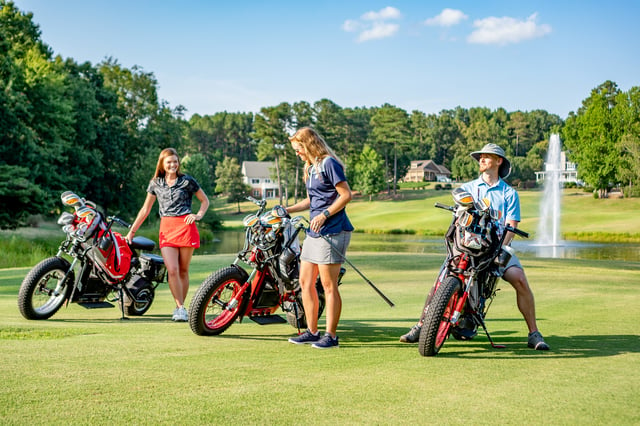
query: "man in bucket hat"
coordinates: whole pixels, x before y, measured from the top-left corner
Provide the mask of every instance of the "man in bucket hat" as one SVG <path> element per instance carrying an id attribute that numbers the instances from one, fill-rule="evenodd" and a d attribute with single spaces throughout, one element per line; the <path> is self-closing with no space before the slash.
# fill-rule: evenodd
<path id="1" fill-rule="evenodd" d="M 463 185 L 462 189 L 468 192 L 477 200 L 488 197 L 492 209 L 500 211 L 503 222 L 515 228 L 520 221 L 520 210 L 519 197 L 516 191 L 503 180 L 510 174 L 511 167 L 503 149 L 496 144 L 488 143 L 479 151 L 475 151 L 470 154 L 479 164 L 480 177 Z M 514 254 L 502 273 L 502 278 L 510 283 L 515 288 L 518 307 L 525 320 L 529 330 L 528 339 L 528 346 L 536 350 L 548 350 L 549 348 L 538 329 L 536 322 L 534 296 L 530 288 L 522 266 Z M 411 343 L 418 342 L 423 318 L 400 338 L 400 342 Z M 509 245 L 514 235 L 510 233 L 505 237 L 504 245 Z M 430 303 L 428 298 L 426 303 Z"/>

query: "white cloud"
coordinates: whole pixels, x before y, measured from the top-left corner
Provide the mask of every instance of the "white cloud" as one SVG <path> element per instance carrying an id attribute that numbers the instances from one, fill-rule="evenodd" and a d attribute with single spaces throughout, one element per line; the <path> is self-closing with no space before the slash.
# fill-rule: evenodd
<path id="1" fill-rule="evenodd" d="M 342 24 L 342 29 L 347 32 L 360 32 L 356 40 L 360 42 L 385 38 L 393 36 L 400 28 L 399 24 L 386 22 L 388 21 L 400 19 L 402 15 L 399 10 L 390 6 L 388 6 L 378 11 L 370 11 L 363 14 L 359 20 L 348 19 Z"/>
<path id="2" fill-rule="evenodd" d="M 462 12 L 463 11 L 445 8 L 440 14 L 432 18 L 430 18 L 424 21 L 424 24 L 430 26 L 438 26 L 447 27 L 456 25 L 469 17 Z"/>
<path id="3" fill-rule="evenodd" d="M 515 43 L 544 36 L 552 31 L 551 26 L 546 24 L 537 24 L 537 13 L 534 13 L 524 21 L 509 17 L 490 17 L 474 21 L 473 25 L 476 29 L 468 36 L 467 40 L 469 43 L 482 44 L 492 44 L 505 45 L 511 43 Z"/>
<path id="4" fill-rule="evenodd" d="M 391 6 L 387 6 L 379 11 L 378 12 L 370 11 L 362 15 L 361 19 L 366 20 L 378 21 L 382 20 L 391 19 L 398 19 L 402 16 L 399 10 Z"/>
<path id="5" fill-rule="evenodd" d="M 372 28 L 362 31 L 358 37 L 358 41 L 362 42 L 370 40 L 386 38 L 391 36 L 397 32 L 399 28 L 398 24 L 385 23 L 381 22 L 374 23 Z"/>
<path id="6" fill-rule="evenodd" d="M 347 20 L 342 24 L 342 29 L 347 32 L 354 32 L 358 31 L 362 28 L 362 24 L 359 22 L 355 20 Z"/>

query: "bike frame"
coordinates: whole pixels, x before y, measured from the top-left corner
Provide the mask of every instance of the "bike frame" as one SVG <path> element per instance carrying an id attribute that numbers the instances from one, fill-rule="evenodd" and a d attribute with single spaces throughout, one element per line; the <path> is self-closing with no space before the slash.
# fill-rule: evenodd
<path id="1" fill-rule="evenodd" d="M 470 255 L 466 249 L 458 246 L 454 234 L 456 227 L 457 216 L 454 215 L 449 229 L 445 237 L 448 255 L 435 283 L 433 292 L 430 293 L 430 298 L 447 276 L 456 276 L 463 285 L 463 291 L 452 306 L 448 307 L 445 316 L 438 329 L 437 344 L 440 345 L 450 335 L 451 327 L 457 324 L 463 312 L 469 313 L 474 322 L 482 327 L 493 348 L 501 349 L 506 347 L 494 343 L 487 329 L 484 319 L 490 305 L 482 303 L 479 307 L 468 304 L 472 285 L 476 283 L 479 272 L 485 269 L 494 259 L 498 254 L 508 233 L 511 232 L 528 238 L 528 234 L 507 224 L 494 251 L 483 260 L 477 263 L 474 257 Z M 455 213 L 455 207 L 436 204 L 436 207 L 445 209 Z M 491 301 L 496 292 L 494 287 L 489 298 Z M 423 314 L 423 319 L 428 307 L 429 301 L 428 299 Z M 460 254 L 454 255 L 454 246 Z"/>
<path id="2" fill-rule="evenodd" d="M 278 297 L 278 301 L 267 306 L 257 306 L 263 296 L 267 283 L 277 284 L 275 277 L 278 271 L 272 271 L 273 268 L 271 250 L 275 244 L 267 246 L 255 245 L 249 251 L 250 243 L 250 236 L 251 230 L 247 227 L 245 238 L 245 243 L 243 248 L 239 253 L 233 265 L 240 268 L 238 264 L 241 260 L 254 267 L 246 281 L 230 301 L 228 305 L 227 309 L 232 310 L 238 305 L 239 301 L 246 292 L 249 292 L 248 300 L 239 315 L 240 320 L 244 317 L 263 316 L 270 315 L 276 312 L 278 308 L 282 306 L 283 302 L 288 301 L 295 302 L 296 291 L 281 292 L 276 290 Z M 253 200 L 260 208 L 256 216 L 260 216 L 264 212 L 265 200 Z M 285 243 L 285 248 L 289 247 L 302 228 L 298 227 L 290 239 Z M 250 251 L 250 256 L 246 256 Z"/>

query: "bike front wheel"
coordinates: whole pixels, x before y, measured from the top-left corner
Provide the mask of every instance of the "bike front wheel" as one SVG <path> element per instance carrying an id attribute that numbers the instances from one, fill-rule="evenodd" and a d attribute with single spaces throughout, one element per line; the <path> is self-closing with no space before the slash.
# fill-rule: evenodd
<path id="1" fill-rule="evenodd" d="M 189 309 L 189 325 L 194 334 L 208 336 L 221 334 L 235 321 L 248 301 L 248 293 L 240 294 L 241 288 L 248 278 L 247 272 L 234 266 L 224 268 L 211 274 L 200 286 L 193 297 Z M 232 300 L 238 301 L 231 304 Z"/>
<path id="2" fill-rule="evenodd" d="M 44 260 L 37 264 L 27 275 L 23 281 L 20 288 L 18 298 L 18 306 L 20 311 L 24 318 L 31 320 L 44 320 L 49 318 L 55 314 L 69 297 L 74 283 L 74 273 L 70 269 L 70 263 L 65 259 L 58 257 L 52 257 Z"/>
<path id="3" fill-rule="evenodd" d="M 457 302 L 462 295 L 462 284 L 459 278 L 451 276 L 445 279 L 436 291 L 430 304 L 424 320 L 419 339 L 419 351 L 422 356 L 434 356 L 438 353 L 451 332 L 452 323 L 451 318 L 454 312 Z"/>

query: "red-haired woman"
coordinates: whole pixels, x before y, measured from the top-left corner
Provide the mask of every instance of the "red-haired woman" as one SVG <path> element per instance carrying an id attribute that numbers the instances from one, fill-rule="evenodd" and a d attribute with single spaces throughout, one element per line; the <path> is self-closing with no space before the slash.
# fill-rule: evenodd
<path id="1" fill-rule="evenodd" d="M 209 207 L 209 201 L 207 196 L 194 178 L 180 172 L 180 160 L 175 148 L 166 148 L 160 153 L 155 173 L 149 184 L 145 201 L 127 235 L 126 239 L 130 241 L 149 214 L 156 199 L 159 205 L 159 212 L 161 219 L 159 238 L 160 249 L 168 272 L 168 283 L 176 305 L 172 318 L 173 321 L 188 321 L 188 316 L 184 304 L 189 289 L 189 268 L 194 249 L 200 247 L 200 238 L 195 222 L 202 219 Z M 195 194 L 201 204 L 198 213 L 193 214 L 191 210 L 192 199 Z"/>

